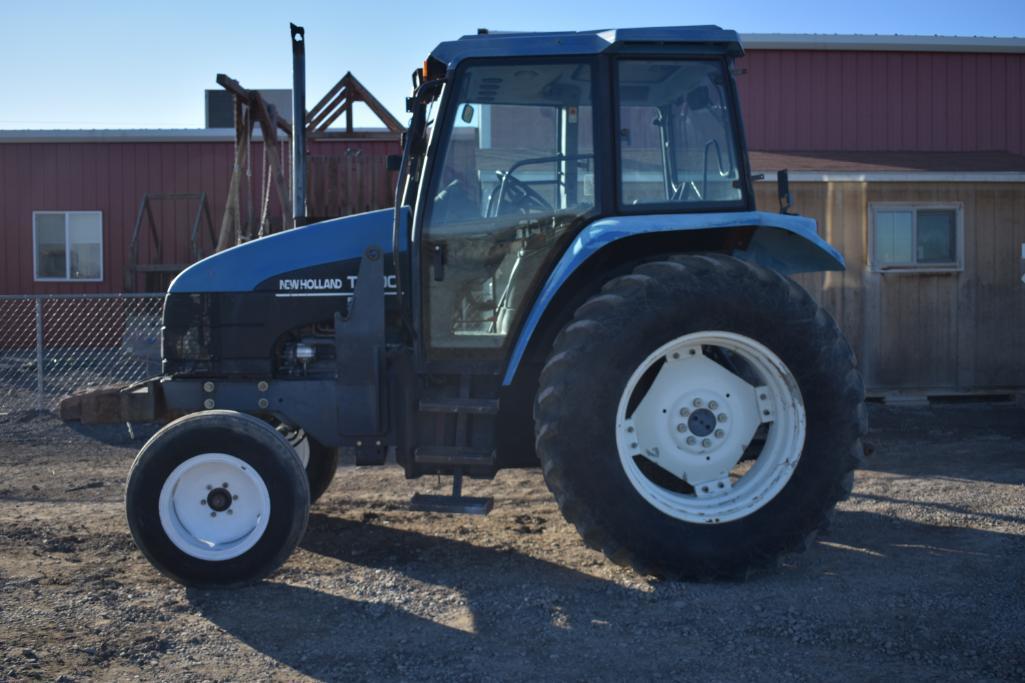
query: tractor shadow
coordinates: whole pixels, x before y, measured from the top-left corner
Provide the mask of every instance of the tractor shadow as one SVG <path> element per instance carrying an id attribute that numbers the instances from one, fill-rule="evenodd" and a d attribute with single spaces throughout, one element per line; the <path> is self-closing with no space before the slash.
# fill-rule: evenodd
<path id="1" fill-rule="evenodd" d="M 187 598 L 204 617 L 259 652 L 303 674 L 324 679 L 450 678 L 454 671 L 494 666 L 527 679 L 536 664 L 538 638 L 593 638 L 593 624 L 606 624 L 612 612 L 625 610 L 646 599 L 647 593 L 508 549 L 484 547 L 459 540 L 312 513 L 301 549 L 313 554 L 317 565 L 325 558 L 353 565 L 327 574 L 318 570 L 289 570 L 288 563 L 277 577 L 254 586 L 229 591 L 187 590 Z M 278 582 L 313 574 L 322 578 L 317 588 Z M 335 593 L 341 583 L 347 595 L 358 594 L 359 600 Z M 416 592 L 420 585 L 430 596 L 423 599 Z"/>
<path id="2" fill-rule="evenodd" d="M 601 679 L 628 671 L 639 678 L 658 677 L 661 665 L 685 665 L 692 652 L 715 650 L 724 641 L 774 643 L 780 619 L 789 614 L 805 615 L 823 629 L 838 628 L 870 617 L 882 628 L 902 632 L 907 624 L 894 614 L 893 602 L 908 591 L 926 591 L 937 599 L 913 617 L 943 622 L 946 599 L 955 599 L 974 576 L 986 575 L 993 585 L 1014 586 L 1023 579 L 1017 567 L 1025 553 L 1020 536 L 968 528 L 948 528 L 870 512 L 839 511 L 830 532 L 805 553 L 788 557 L 781 568 L 765 571 L 745 582 L 689 583 L 652 581 L 647 589 L 632 588 L 512 550 L 478 546 L 468 542 L 315 513 L 301 547 L 309 554 L 287 565 L 275 580 L 233 591 L 187 591 L 188 599 L 203 617 L 263 655 L 302 674 L 321 679 L 378 679 L 533 678 L 541 669 L 554 678 Z M 858 669 L 871 653 L 856 649 L 830 655 Z M 705 673 L 727 680 L 744 671 L 745 664 L 721 662 L 722 669 Z M 997 593 L 984 590 L 979 600 L 996 605 Z M 765 611 L 751 612 L 751 604 L 767 605 Z M 1025 619 L 1025 611 L 999 618 Z M 747 666 L 763 665 L 753 653 Z M 343 563 L 327 569 L 324 559 Z"/>

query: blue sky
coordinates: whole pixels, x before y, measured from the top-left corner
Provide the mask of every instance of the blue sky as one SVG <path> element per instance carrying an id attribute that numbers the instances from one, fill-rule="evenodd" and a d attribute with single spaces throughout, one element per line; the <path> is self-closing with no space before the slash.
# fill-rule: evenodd
<path id="1" fill-rule="evenodd" d="M 311 2 L 255 1 L 245 3 L 141 0 L 83 2 L 0 0 L 0 128 L 121 128 L 202 127 L 204 89 L 214 87 L 215 73 L 225 72 L 252 88 L 288 88 L 292 79 L 288 27 L 290 20 L 307 27 L 308 107 L 312 105 L 346 70 L 350 70 L 400 118 L 411 72 L 437 43 L 485 27 L 501 30 L 572 30 L 617 27 L 714 23 L 743 32 L 789 32 L 1007 36 L 1025 36 L 1025 0 L 926 1 L 864 0 L 841 2 L 804 0 L 705 2 L 633 0 L 573 2 L 562 0 L 403 2 L 394 0 Z M 373 122 L 365 116 L 357 116 L 357 126 Z"/>

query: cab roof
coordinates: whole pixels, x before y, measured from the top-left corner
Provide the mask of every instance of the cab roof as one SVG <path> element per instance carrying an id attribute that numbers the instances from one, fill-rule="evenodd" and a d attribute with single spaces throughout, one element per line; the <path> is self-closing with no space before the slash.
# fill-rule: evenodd
<path id="1" fill-rule="evenodd" d="M 608 52 L 627 52 L 657 49 L 675 52 L 739 56 L 744 53 L 737 32 L 713 25 L 614 29 L 573 32 L 492 32 L 464 36 L 460 39 L 441 43 L 431 53 L 432 58 L 444 64 L 451 69 L 464 59 L 486 57 L 518 57 L 598 54 Z"/>

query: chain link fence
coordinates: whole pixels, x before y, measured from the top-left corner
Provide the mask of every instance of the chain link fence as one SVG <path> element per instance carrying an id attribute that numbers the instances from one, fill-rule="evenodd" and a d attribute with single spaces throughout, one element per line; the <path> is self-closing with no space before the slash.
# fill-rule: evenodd
<path id="1" fill-rule="evenodd" d="M 80 390 L 128 383 L 160 373 L 160 331 L 163 294 L 89 294 L 85 295 L 0 295 L 0 412 L 54 409 L 62 397 Z"/>

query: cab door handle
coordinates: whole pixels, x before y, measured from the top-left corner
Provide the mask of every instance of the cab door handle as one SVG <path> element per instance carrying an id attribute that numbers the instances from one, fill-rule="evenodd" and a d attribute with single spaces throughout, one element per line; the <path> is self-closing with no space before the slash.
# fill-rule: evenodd
<path id="1" fill-rule="evenodd" d="M 435 281 L 443 281 L 444 277 L 445 253 L 445 249 L 443 244 L 434 244 L 432 251 L 432 259 L 433 277 Z"/>

